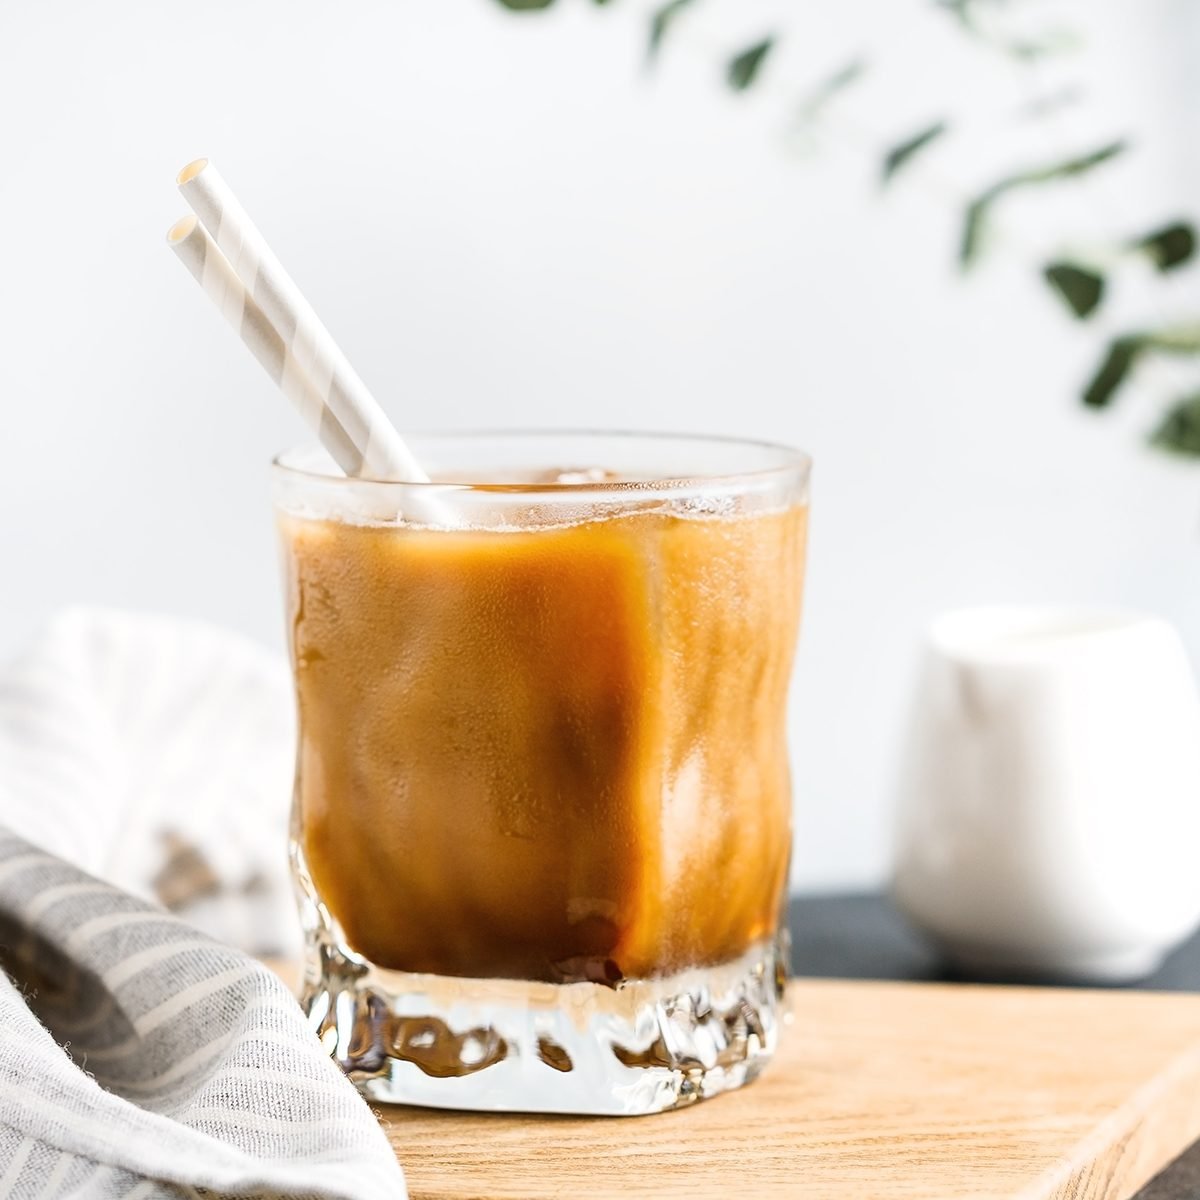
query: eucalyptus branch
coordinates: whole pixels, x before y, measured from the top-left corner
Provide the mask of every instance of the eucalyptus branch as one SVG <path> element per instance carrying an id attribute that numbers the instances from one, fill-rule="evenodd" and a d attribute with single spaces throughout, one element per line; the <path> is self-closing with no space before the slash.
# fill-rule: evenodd
<path id="1" fill-rule="evenodd" d="M 1110 289 L 1110 276 L 1132 257 L 1147 259 L 1161 275 L 1195 260 L 1198 238 L 1193 221 L 1180 218 L 1113 245 L 1094 248 L 1087 253 L 1054 254 L 1041 268 L 1041 277 L 1076 320 L 1088 320 L 1101 309 Z M 1011 193 L 1086 177 L 1127 152 L 1130 143 L 1122 137 L 1068 158 L 1030 167 L 1006 175 L 973 196 L 949 188 L 964 209 L 959 245 L 959 263 L 965 271 L 979 261 L 997 210 Z M 1200 325 L 1171 325 L 1124 334 L 1111 340 L 1082 394 L 1083 403 L 1094 409 L 1107 408 L 1144 358 L 1159 355 L 1200 357 Z M 1077 47 L 1080 41 L 1069 32 L 1053 29 L 1034 37 L 994 31 L 985 14 L 1001 8 L 1003 0 L 932 0 L 951 15 L 968 36 L 1024 64 Z M 887 186 L 919 159 L 958 131 L 946 116 L 925 123 L 884 151 L 879 165 L 881 185 Z M 1174 402 L 1150 438 L 1156 446 L 1200 457 L 1200 391 Z M 806 134 L 825 119 L 834 99 L 863 76 L 868 65 L 857 57 L 817 84 L 798 106 L 793 132 Z M 737 49 L 724 49 L 724 81 L 737 93 L 759 86 L 763 70 L 780 39 L 774 34 Z M 646 60 L 653 64 L 681 18 L 698 0 L 665 0 L 650 15 Z M 1029 121 L 1081 100 L 1082 92 L 1074 86 L 1038 98 L 1012 115 L 1014 120 Z M 555 0 L 497 0 L 511 10 L 547 9 Z M 924 184 L 936 182 L 936 171 L 921 172 Z M 840 124 L 854 134 L 852 124 L 843 118 Z"/>

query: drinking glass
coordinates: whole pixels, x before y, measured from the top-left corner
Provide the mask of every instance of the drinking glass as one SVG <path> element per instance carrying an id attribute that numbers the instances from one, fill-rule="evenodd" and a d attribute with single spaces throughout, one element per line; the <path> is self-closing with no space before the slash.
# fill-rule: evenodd
<path id="1" fill-rule="evenodd" d="M 803 582 L 809 460 L 791 449 L 742 440 L 660 435 L 485 432 L 413 437 L 411 445 L 435 483 L 379 483 L 341 477 L 319 451 L 291 452 L 276 461 L 272 485 L 283 549 L 287 618 L 300 724 L 290 851 L 307 947 L 301 1000 L 320 1039 L 365 1094 L 376 1100 L 470 1109 L 636 1115 L 680 1106 L 752 1080 L 777 1046 L 787 951 L 781 917 L 788 875 L 791 802 L 785 714 Z"/>

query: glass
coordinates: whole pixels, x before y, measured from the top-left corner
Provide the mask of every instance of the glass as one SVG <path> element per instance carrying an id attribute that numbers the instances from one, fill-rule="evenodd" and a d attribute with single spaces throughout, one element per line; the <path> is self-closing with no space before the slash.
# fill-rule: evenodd
<path id="1" fill-rule="evenodd" d="M 300 718 L 291 853 L 307 947 L 302 1001 L 320 1038 L 364 1093 L 375 1100 L 472 1109 L 633 1115 L 677 1107 L 752 1080 L 776 1047 L 787 956 L 783 921 L 790 848 L 790 785 L 784 716 L 800 607 L 807 522 L 808 459 L 787 448 L 731 439 L 599 433 L 473 433 L 413 437 L 411 446 L 437 483 L 378 483 L 342 478 L 319 452 L 290 453 L 275 462 L 273 489 L 284 554 L 288 627 Z"/>

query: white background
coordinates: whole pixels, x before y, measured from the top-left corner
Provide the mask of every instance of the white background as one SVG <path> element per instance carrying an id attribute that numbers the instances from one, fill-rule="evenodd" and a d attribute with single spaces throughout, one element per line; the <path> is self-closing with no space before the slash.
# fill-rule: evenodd
<path id="1" fill-rule="evenodd" d="M 817 459 L 808 604 L 792 712 L 797 800 L 796 884 L 819 888 L 876 883 L 886 872 L 891 781 L 921 626 L 938 609 L 972 602 L 1055 599 L 1129 604 L 1162 611 L 1200 652 L 1200 469 L 1142 449 L 1158 396 L 1187 386 L 1187 365 L 1152 364 L 1112 416 L 1084 413 L 1075 399 L 1101 348 L 1098 331 L 1074 326 L 1035 278 L 1046 249 L 1135 232 L 1200 205 L 1196 90 L 1187 86 L 1200 26 L 1186 0 L 1034 6 L 1032 26 L 1058 22 L 1084 31 L 1081 49 L 1031 73 L 965 41 L 946 15 L 914 0 L 825 5 L 709 0 L 679 26 L 656 73 L 644 71 L 645 3 L 560 0 L 553 13 L 514 17 L 487 0 L 57 3 L 0 6 L 0 504 L 0 656 L 12 652 L 59 605 L 88 602 L 201 616 L 282 645 L 265 463 L 303 435 L 297 421 L 162 243 L 182 207 L 171 180 L 189 158 L 211 155 L 400 426 L 591 425 L 745 433 L 804 445 Z M 967 283 L 954 277 L 963 196 L 1012 169 L 1133 132 L 1136 149 L 1092 180 L 1006 204 L 994 254 Z M 1130 263 L 1098 328 L 1114 330 L 1195 306 L 1195 271 L 1153 291 Z M 861 86 L 834 104 L 816 137 L 788 135 L 796 106 L 817 80 L 861 53 L 871 64 Z M 882 198 L 876 181 L 882 149 L 949 110 L 957 127 Z M 786 34 L 753 94 L 733 97 L 721 83 L 726 53 L 770 29 Z M 1020 106 L 1067 83 L 1086 97 L 1050 123 L 1019 120 Z"/>

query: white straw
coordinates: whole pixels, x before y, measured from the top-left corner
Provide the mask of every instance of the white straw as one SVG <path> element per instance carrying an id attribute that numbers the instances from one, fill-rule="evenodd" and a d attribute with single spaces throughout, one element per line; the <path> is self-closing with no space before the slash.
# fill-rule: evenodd
<path id="1" fill-rule="evenodd" d="M 297 408 L 346 475 L 355 476 L 363 473 L 364 459 L 360 448 L 327 406 L 307 375 L 295 368 L 283 339 L 195 216 L 189 215 L 176 223 L 168 233 L 168 244 L 198 281 L 268 374 Z"/>
<path id="2" fill-rule="evenodd" d="M 171 243 L 213 297 L 222 303 L 204 276 L 221 277 L 222 296 L 229 287 L 226 276 L 242 281 L 242 315 L 237 318 L 240 333 L 289 397 L 297 403 L 346 474 L 384 480 L 427 482 L 428 478 L 383 411 L 215 168 L 207 159 L 197 159 L 178 174 L 179 189 L 212 238 L 203 242 L 193 230 L 182 230 L 183 221 L 172 230 Z M 243 330 L 249 323 L 252 335 L 259 343 L 270 339 L 258 333 L 255 324 L 261 318 L 283 346 L 278 376 Z M 327 423 L 337 427 L 332 440 L 340 446 L 337 452 L 324 435 Z M 356 450 L 357 458 L 344 452 L 346 438 Z M 210 266 L 219 255 L 221 266 Z"/>

